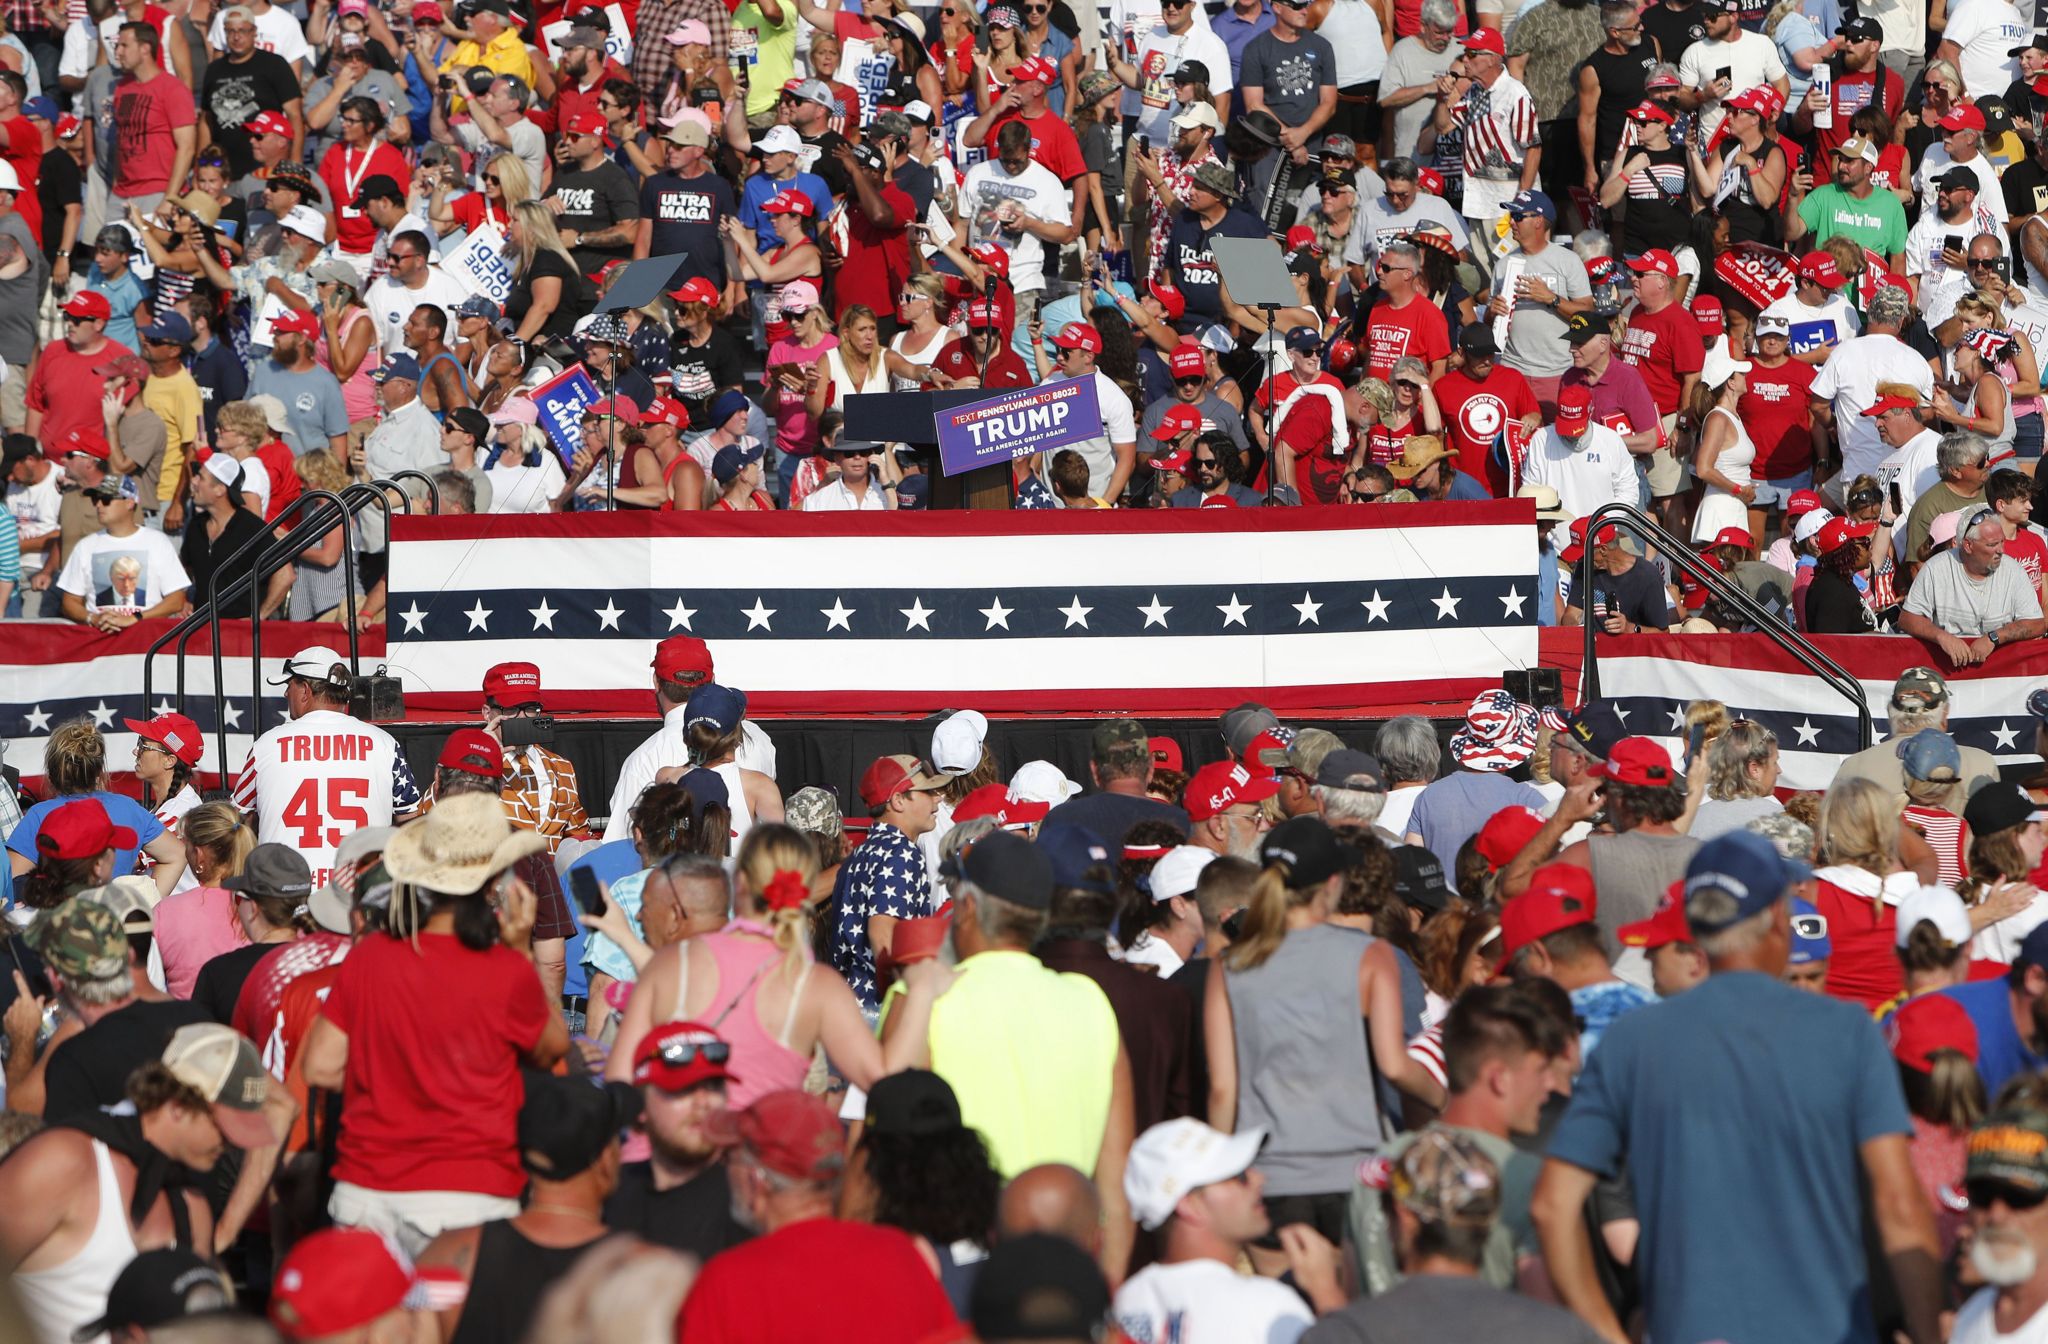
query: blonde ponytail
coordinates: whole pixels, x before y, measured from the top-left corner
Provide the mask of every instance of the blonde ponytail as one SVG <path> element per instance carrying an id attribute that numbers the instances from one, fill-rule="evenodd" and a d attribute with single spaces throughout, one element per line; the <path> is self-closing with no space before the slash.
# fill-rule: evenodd
<path id="1" fill-rule="evenodd" d="M 784 953 L 785 971 L 794 978 L 811 959 L 808 944 L 812 885 L 819 871 L 816 845 L 808 836 L 782 823 L 764 823 L 751 827 L 735 862 L 742 906 L 747 916 L 761 920 L 769 928 L 774 945 Z"/>
<path id="2" fill-rule="evenodd" d="M 1278 949 L 1285 937 L 1288 911 L 1298 901 L 1305 901 L 1313 896 L 1314 888 L 1298 894 L 1289 887 L 1290 866 L 1283 862 L 1270 865 L 1261 871 L 1253 886 L 1239 935 L 1222 954 L 1226 968 L 1235 971 L 1249 971 L 1265 963 Z"/>

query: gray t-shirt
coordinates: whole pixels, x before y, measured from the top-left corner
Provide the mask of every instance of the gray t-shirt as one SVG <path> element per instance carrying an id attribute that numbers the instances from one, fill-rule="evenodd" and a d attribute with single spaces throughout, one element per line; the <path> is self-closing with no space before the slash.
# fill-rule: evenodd
<path id="1" fill-rule="evenodd" d="M 1216 431 L 1228 434 L 1241 451 L 1247 448 L 1247 442 L 1241 418 L 1237 410 L 1212 391 L 1205 394 L 1201 401 L 1193 404 L 1203 417 L 1206 426 L 1212 426 Z M 1149 437 L 1172 407 L 1181 404 L 1177 396 L 1170 394 L 1148 405 L 1142 418 L 1139 445 L 1141 455 L 1147 455 L 1164 447 Z"/>
<path id="2" fill-rule="evenodd" d="M 1554 308 L 1528 299 L 1519 299 L 1511 314 L 1501 362 L 1530 378 L 1558 378 L 1570 365 L 1570 350 L 1566 341 L 1567 323 Z M 1510 275 L 1543 279 L 1560 301 L 1590 297 L 1590 286 L 1585 266 L 1571 249 L 1553 241 L 1543 251 L 1532 256 L 1517 250 L 1496 264 L 1492 294 L 1505 295 L 1504 283 Z"/>
<path id="3" fill-rule="evenodd" d="M 345 434 L 349 423 L 339 384 L 330 372 L 317 366 L 302 372 L 287 370 L 274 359 L 265 358 L 255 366 L 247 391 L 251 397 L 267 393 L 278 397 L 285 407 L 288 425 L 283 437 L 296 456 L 327 448 L 331 437 Z"/>
<path id="4" fill-rule="evenodd" d="M 1449 70 L 1451 63 L 1461 52 L 1456 42 L 1448 43 L 1442 52 L 1432 52 L 1416 37 L 1410 36 L 1397 41 L 1389 55 L 1379 84 L 1383 92 L 1430 83 Z M 1394 110 L 1391 144 L 1395 156 L 1414 156 L 1420 132 L 1433 113 L 1436 104 L 1433 95 L 1426 94 L 1412 102 Z"/>
<path id="5" fill-rule="evenodd" d="M 1943 630 L 1960 638 L 1975 639 L 2014 621 L 2041 618 L 2042 611 L 2035 588 L 2020 565 L 2005 559 L 1982 582 L 1970 579 L 1953 550 L 1936 555 L 1925 564 L 1915 580 L 1905 604 L 1905 611 L 1926 617 Z"/>
<path id="6" fill-rule="evenodd" d="M 1293 127 L 1303 125 L 1319 105 L 1321 88 L 1335 85 L 1336 56 L 1328 40 L 1313 32 L 1302 32 L 1294 43 L 1282 42 L 1270 30 L 1256 36 L 1244 49 L 1238 83 L 1241 88 L 1259 87 L 1263 90 L 1266 108 L 1285 126 Z"/>
<path id="7" fill-rule="evenodd" d="M 547 155 L 546 137 L 539 127 L 523 115 L 519 119 L 504 126 L 511 150 L 519 157 L 536 185 L 544 181 Z M 453 128 L 464 148 L 477 157 L 479 163 L 502 147 L 486 138 L 473 121 L 467 121 Z M 473 183 L 477 190 L 482 190 L 481 173 Z"/>
<path id="8" fill-rule="evenodd" d="M 1347 264 L 1360 265 L 1376 256 L 1378 247 L 1395 240 L 1399 235 L 1412 233 L 1420 224 L 1431 223 L 1444 226 L 1461 249 L 1468 243 L 1468 224 L 1443 198 L 1419 191 L 1410 207 L 1402 211 L 1394 211 L 1383 194 L 1367 200 L 1355 214 L 1354 227 L 1343 259 Z"/>
<path id="9" fill-rule="evenodd" d="M 168 429 L 163 419 L 144 407 L 124 414 L 117 423 L 116 430 L 122 454 L 139 469 L 135 474 L 144 509 L 154 511 L 160 504 L 160 483 L 168 441 Z"/>
<path id="10" fill-rule="evenodd" d="M 1356 1301 L 1312 1326 L 1301 1338 L 1303 1344 L 1382 1344 L 1386 1341 L 1426 1339 L 1463 1340 L 1515 1340 L 1523 1344 L 1591 1344 L 1599 1338 L 1582 1320 L 1565 1309 L 1492 1286 L 1476 1278 L 1427 1275 L 1408 1278 L 1385 1294 Z"/>
<path id="11" fill-rule="evenodd" d="M 344 98 L 366 97 L 380 103 L 388 119 L 405 114 L 410 104 L 391 73 L 372 68 L 348 90 Z M 315 131 L 309 125 L 306 160 L 317 164 L 332 145 L 340 142 L 340 115 L 338 109 L 325 128 Z M 315 82 L 304 92 L 304 106 L 309 109 L 321 103 L 333 90 L 334 80 L 330 75 Z"/>
<path id="12" fill-rule="evenodd" d="M 13 280 L 0 281 L 0 356 L 12 367 L 21 369 L 25 376 L 36 351 L 36 323 L 40 296 L 49 279 L 49 267 L 43 253 L 17 211 L 10 208 L 0 220 L 0 233 L 29 255 L 32 265 Z"/>

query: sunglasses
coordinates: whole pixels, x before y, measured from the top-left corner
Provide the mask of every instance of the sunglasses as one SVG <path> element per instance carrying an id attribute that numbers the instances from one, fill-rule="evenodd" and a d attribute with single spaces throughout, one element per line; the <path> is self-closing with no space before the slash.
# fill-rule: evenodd
<path id="1" fill-rule="evenodd" d="M 1795 936 L 1804 940 L 1817 940 L 1827 937 L 1828 927 L 1826 916 L 1818 914 L 1792 916 L 1792 929 Z"/>
<path id="2" fill-rule="evenodd" d="M 2015 1211 L 2031 1210 L 2048 1201 L 2048 1191 L 2028 1191 L 2002 1181 L 1980 1179 L 1966 1182 L 1964 1187 L 1969 1204 L 1977 1208 L 1987 1208 L 1994 1202 L 2002 1202 Z"/>
<path id="3" fill-rule="evenodd" d="M 1176 386 L 1183 387 L 1201 386 L 1206 382 L 1206 378 L 1199 376 L 1174 379 Z"/>
<path id="4" fill-rule="evenodd" d="M 661 1045 L 657 1052 L 664 1063 L 680 1067 L 687 1066 L 700 1058 L 713 1065 L 724 1065 L 730 1060 L 731 1044 L 721 1040 L 699 1042 L 687 1039 L 670 1039 Z"/>
<path id="5" fill-rule="evenodd" d="M 929 297 L 917 291 L 906 291 L 898 295 L 898 305 L 906 305 L 921 300 L 925 300 Z"/>
<path id="6" fill-rule="evenodd" d="M 1022 12 L 1027 15 L 1032 14 L 1044 14 L 1049 13 L 1050 5 L 1043 5 L 1035 6 L 1027 5 L 1022 7 Z"/>
<path id="7" fill-rule="evenodd" d="M 502 186 L 502 179 L 499 175 L 493 174 L 487 174 L 483 180 L 488 184 Z"/>
<path id="8" fill-rule="evenodd" d="M 1213 457 L 1204 459 L 1196 457 L 1191 459 L 1190 465 L 1199 468 L 1212 468 L 1218 466 L 1218 460 Z"/>

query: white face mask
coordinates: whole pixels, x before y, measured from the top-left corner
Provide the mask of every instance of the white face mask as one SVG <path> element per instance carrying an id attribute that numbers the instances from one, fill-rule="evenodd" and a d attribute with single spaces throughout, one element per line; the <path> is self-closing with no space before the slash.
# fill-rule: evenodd
<path id="1" fill-rule="evenodd" d="M 1970 1258 L 1972 1266 L 1985 1281 L 1997 1287 L 2013 1287 L 2027 1282 L 2034 1276 L 2038 1261 L 2037 1250 L 2024 1233 L 2010 1227 L 1986 1226 L 1978 1230 L 1971 1247 Z"/>

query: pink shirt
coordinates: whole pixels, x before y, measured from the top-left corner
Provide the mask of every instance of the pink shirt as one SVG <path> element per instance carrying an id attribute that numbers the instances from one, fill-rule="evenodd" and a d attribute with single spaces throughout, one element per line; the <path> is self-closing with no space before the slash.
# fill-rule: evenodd
<path id="1" fill-rule="evenodd" d="M 234 895 L 220 887 L 199 887 L 164 898 L 155 909 L 153 942 L 162 960 L 167 991 L 177 999 L 189 999 L 202 965 L 209 959 L 248 944 L 248 936 L 234 913 Z"/>

